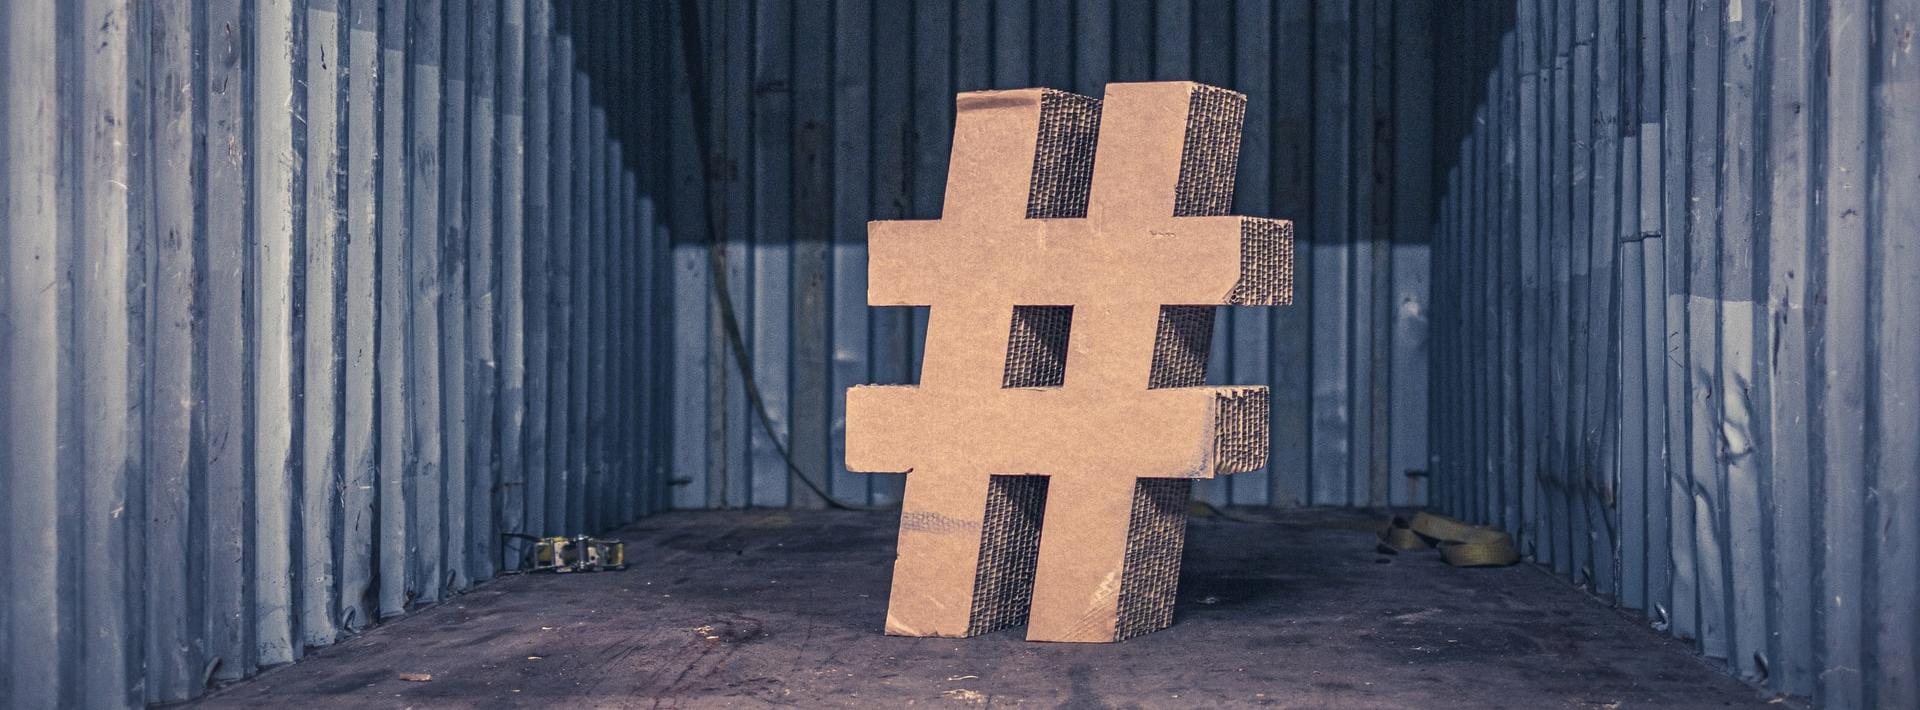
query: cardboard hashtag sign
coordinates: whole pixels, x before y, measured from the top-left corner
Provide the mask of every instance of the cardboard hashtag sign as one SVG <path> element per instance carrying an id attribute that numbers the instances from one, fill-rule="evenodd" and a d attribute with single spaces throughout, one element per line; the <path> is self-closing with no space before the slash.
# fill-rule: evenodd
<path id="1" fill-rule="evenodd" d="M 1285 305 L 1291 290 L 1291 224 L 1280 220 L 1229 216 L 1245 102 L 1240 94 L 1191 82 L 1108 84 L 1104 101 L 1045 89 L 960 94 L 942 219 L 927 221 L 877 221 L 869 224 L 870 306 L 930 305 L 920 385 L 853 387 L 847 399 L 847 464 L 855 472 L 908 472 L 886 632 L 906 636 L 971 636 L 1026 622 L 1029 640 L 1103 642 L 1157 630 L 1171 623 L 1191 480 L 1258 469 L 1267 459 L 1269 404 L 1266 387 L 1204 387 L 1215 305 Z"/>

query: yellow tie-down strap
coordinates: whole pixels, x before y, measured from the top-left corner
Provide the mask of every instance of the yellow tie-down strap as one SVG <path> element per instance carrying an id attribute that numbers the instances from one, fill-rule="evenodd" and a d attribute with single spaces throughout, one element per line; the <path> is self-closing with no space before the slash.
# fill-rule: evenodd
<path id="1" fill-rule="evenodd" d="M 1410 521 L 1396 515 L 1379 534 L 1380 549 L 1393 553 L 1437 547 L 1444 560 L 1451 565 L 1459 567 L 1504 566 L 1514 564 L 1519 558 L 1511 537 L 1505 532 L 1489 527 L 1472 525 L 1453 518 L 1421 512 Z"/>

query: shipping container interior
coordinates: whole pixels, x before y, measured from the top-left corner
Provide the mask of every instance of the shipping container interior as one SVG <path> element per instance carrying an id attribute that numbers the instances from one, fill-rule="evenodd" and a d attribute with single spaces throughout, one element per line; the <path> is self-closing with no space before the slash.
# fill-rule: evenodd
<path id="1" fill-rule="evenodd" d="M 0 4 L 0 546 L 0 708 L 317 704 L 692 706 L 1034 702 L 1075 707 L 1274 704 L 1292 707 L 1920 707 L 1920 220 L 1920 0 L 653 0 L 8 0 Z M 1174 627 L 1117 645 L 1029 644 L 1013 632 L 966 640 L 881 636 L 905 476 L 847 470 L 846 388 L 918 381 L 929 310 L 867 306 L 867 221 L 941 217 L 958 92 L 1047 86 L 1098 98 L 1110 82 L 1176 80 L 1223 86 L 1247 97 L 1232 212 L 1294 222 L 1292 304 L 1218 309 L 1206 381 L 1272 389 L 1268 466 L 1198 483 Z M 1374 547 L 1386 516 L 1423 508 L 1511 534 L 1521 565 L 1472 570 Z M 538 535 L 621 536 L 631 567 L 606 574 L 523 575 Z"/>

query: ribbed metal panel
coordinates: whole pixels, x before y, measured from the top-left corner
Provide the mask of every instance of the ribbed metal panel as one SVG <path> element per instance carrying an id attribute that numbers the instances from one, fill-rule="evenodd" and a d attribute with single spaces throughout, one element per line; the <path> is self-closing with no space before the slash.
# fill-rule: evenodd
<path id="1" fill-rule="evenodd" d="M 888 505 L 899 501 L 901 477 L 850 474 L 843 468 L 844 391 L 851 384 L 913 382 L 924 334 L 925 309 L 869 309 L 866 304 L 865 222 L 872 219 L 936 219 L 944 192 L 956 91 L 1046 86 L 1099 96 L 1110 81 L 1196 80 L 1240 90 L 1250 99 L 1234 213 L 1295 219 L 1298 234 L 1295 306 L 1224 311 L 1216 336 L 1213 381 L 1273 386 L 1273 464 L 1263 471 L 1202 483 L 1198 496 L 1216 503 L 1263 505 L 1416 504 L 1425 500 L 1425 472 L 1427 240 L 1432 204 L 1433 3 L 1332 0 L 1322 2 L 968 1 L 788 3 L 716 0 L 699 3 L 695 54 L 712 106 L 700 112 L 680 42 L 687 15 L 675 12 L 669 166 L 676 171 L 664 194 L 678 242 L 673 252 L 675 419 L 672 423 L 676 507 L 815 506 L 822 502 L 798 483 L 755 414 L 723 327 L 705 234 L 717 234 L 724 277 L 774 436 L 791 451 L 796 467 L 846 503 Z M 705 118 L 711 145 L 702 146 L 694 122 Z M 713 225 L 704 209 L 711 186 Z"/>
<path id="2" fill-rule="evenodd" d="M 1907 0 L 1707 2 L 1519 0 L 1455 17 L 1440 30 L 1457 75 L 1474 74 L 1485 96 L 1459 131 L 1434 240 L 1433 397 L 1435 500 L 1441 509 L 1516 532 L 1528 557 L 1695 645 L 1740 676 L 1827 707 L 1916 708 L 1920 692 L 1920 437 L 1914 436 L 1920 377 L 1920 179 L 1920 70 L 1913 48 L 1920 4 Z"/>
<path id="3" fill-rule="evenodd" d="M 1194 78 L 1250 96 L 1235 212 L 1297 221 L 1295 306 L 1224 314 L 1212 379 L 1275 388 L 1271 468 L 1198 487 L 1209 502 L 1266 505 L 1423 504 L 1514 531 L 1530 558 L 1686 639 L 1742 676 L 1831 708 L 1920 706 L 1920 441 L 1909 432 L 1920 382 L 1920 251 L 1920 71 L 1913 60 L 1917 0 L 1662 2 L 1655 0 L 1518 0 L 1454 5 L 1377 1 L 697 1 L 702 93 L 687 85 L 682 3 L 396 0 L 211 0 L 199 3 L 17 0 L 0 5 L 0 547 L 12 561 L 43 560 L 0 581 L 0 705 L 114 707 L 188 698 L 489 578 L 519 552 L 497 534 L 600 530 L 662 507 L 815 506 L 755 417 L 721 321 L 706 235 L 714 234 L 751 369 L 780 445 L 839 500 L 896 503 L 901 481 L 843 470 L 843 391 L 849 384 L 914 380 L 925 314 L 865 306 L 865 221 L 939 216 L 955 91 L 1049 85 L 1098 96 L 1106 81 Z"/>
<path id="4" fill-rule="evenodd" d="M 567 32 L 590 12 L 637 26 L 640 8 L 542 1 L 338 0 L 168 2 L 16 0 L 0 4 L 0 512 L 0 553 L 17 562 L 0 583 L 0 707 L 118 707 L 181 700 L 463 590 L 516 563 L 523 547 L 499 534 L 596 532 L 666 505 L 640 403 L 665 377 L 651 318 L 620 316 L 648 310 L 666 239 L 620 139 L 645 129 L 635 81 L 590 82 L 584 66 L 614 67 L 651 49 L 622 31 Z"/>

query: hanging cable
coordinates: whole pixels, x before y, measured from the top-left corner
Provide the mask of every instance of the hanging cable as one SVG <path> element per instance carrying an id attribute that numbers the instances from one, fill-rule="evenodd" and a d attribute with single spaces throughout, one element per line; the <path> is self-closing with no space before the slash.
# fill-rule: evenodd
<path id="1" fill-rule="evenodd" d="M 712 294 L 719 308 L 724 332 L 755 418 L 794 478 L 832 508 L 859 511 L 884 511 L 898 508 L 849 503 L 835 498 L 801 468 L 775 430 L 751 364 L 751 360 L 730 295 L 726 277 L 725 258 L 721 234 L 723 216 L 717 208 L 720 202 L 713 193 L 716 183 L 710 122 L 711 102 L 703 60 L 706 54 L 701 37 L 697 0 L 681 0 L 679 6 L 682 55 L 689 86 L 691 109 L 702 175 L 702 206 L 706 219 L 705 239 L 711 273 Z"/>

